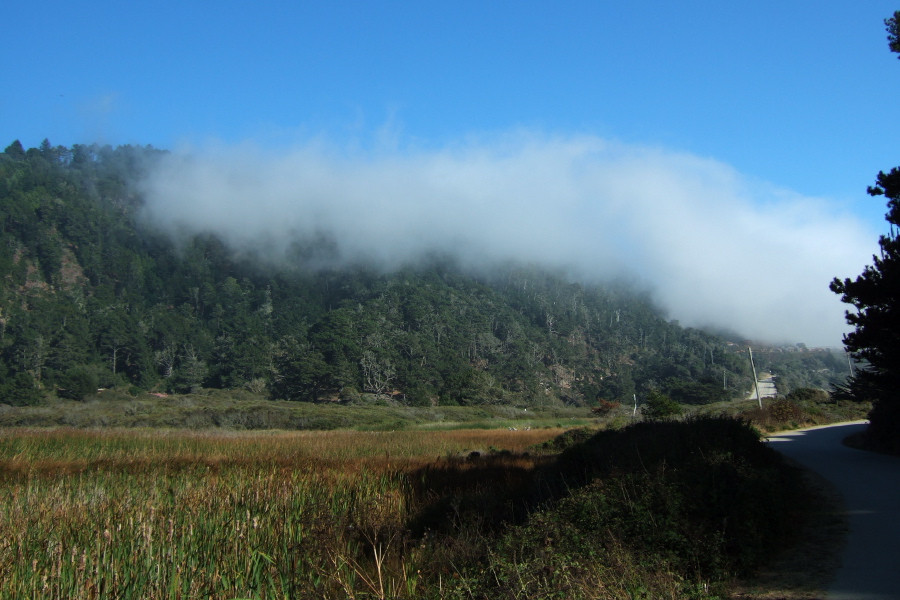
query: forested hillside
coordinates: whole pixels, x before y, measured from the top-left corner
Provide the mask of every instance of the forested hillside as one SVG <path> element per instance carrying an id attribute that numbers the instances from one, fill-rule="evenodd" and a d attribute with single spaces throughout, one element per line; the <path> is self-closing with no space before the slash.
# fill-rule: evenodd
<path id="1" fill-rule="evenodd" d="M 530 406 L 563 403 L 592 406 L 601 400 L 628 402 L 655 387 L 684 403 L 706 403 L 738 396 L 751 389 L 749 364 L 719 337 L 669 321 L 649 300 L 621 285 L 587 286 L 535 266 L 505 265 L 468 274 L 448 257 L 433 257 L 389 273 L 364 264 L 320 270 L 308 266 L 317 249 L 311 242 L 298 239 L 293 259 L 276 265 L 246 252 L 237 255 L 212 235 L 174 239 L 141 222 L 142 200 L 134 183 L 162 152 L 149 147 L 52 146 L 46 139 L 40 148 L 25 149 L 15 141 L 0 156 L 0 403 L 19 404 L 39 403 L 56 394 L 78 400 L 98 386 L 180 393 L 210 388 L 245 388 L 275 399 L 314 401 L 387 401 L 419 405 L 513 404 Z"/>

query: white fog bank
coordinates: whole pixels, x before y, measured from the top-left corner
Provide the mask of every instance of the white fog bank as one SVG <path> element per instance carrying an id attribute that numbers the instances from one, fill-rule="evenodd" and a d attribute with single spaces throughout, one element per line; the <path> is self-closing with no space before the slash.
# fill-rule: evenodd
<path id="1" fill-rule="evenodd" d="M 827 287 L 833 277 L 856 277 L 877 248 L 877 234 L 826 201 L 802 196 L 749 180 L 723 163 L 673 151 L 613 143 L 591 136 L 552 137 L 518 133 L 498 139 L 469 141 L 438 150 L 356 153 L 315 142 L 276 155 L 245 146 L 172 153 L 162 161 L 143 183 L 147 219 L 175 234 L 205 231 L 220 235 L 237 249 L 255 249 L 280 260 L 291 241 L 325 235 L 335 240 L 342 260 L 376 260 L 390 267 L 413 261 L 429 252 L 453 253 L 466 264 L 484 265 L 511 259 L 566 267 L 590 282 L 628 273 L 651 285 L 658 302 L 685 325 L 726 327 L 754 339 L 837 346 L 847 328 L 843 316 L 845 307 Z"/>

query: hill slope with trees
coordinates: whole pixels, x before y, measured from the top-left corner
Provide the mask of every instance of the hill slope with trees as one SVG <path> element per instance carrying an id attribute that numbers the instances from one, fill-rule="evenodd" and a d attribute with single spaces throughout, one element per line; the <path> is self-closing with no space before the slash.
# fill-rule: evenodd
<path id="1" fill-rule="evenodd" d="M 247 252 L 236 253 L 213 235 L 197 235 L 176 240 L 141 221 L 142 199 L 135 184 L 164 152 L 149 147 L 53 146 L 48 141 L 26 151 L 16 140 L 0 156 L 0 387 L 4 404 L 33 404 L 53 394 L 79 400 L 98 386 L 181 394 L 206 388 L 245 389 L 274 399 L 323 401 L 375 399 L 411 405 L 595 405 L 601 400 L 627 403 L 657 388 L 684 403 L 709 403 L 740 396 L 752 387 L 747 359 L 718 336 L 669 321 L 648 297 L 619 284 L 585 285 L 539 267 L 517 264 L 499 265 L 476 275 L 463 270 L 449 257 L 431 257 L 390 273 L 364 264 L 324 269 L 315 267 L 316 242 L 297 240 L 292 258 L 276 265 Z"/>

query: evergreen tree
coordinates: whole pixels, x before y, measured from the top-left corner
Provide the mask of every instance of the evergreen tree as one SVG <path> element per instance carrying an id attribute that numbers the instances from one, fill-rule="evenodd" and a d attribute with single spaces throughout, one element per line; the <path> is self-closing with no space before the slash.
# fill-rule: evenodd
<path id="1" fill-rule="evenodd" d="M 475 276 L 447 257 L 436 257 L 389 273 L 365 264 L 334 269 L 308 269 L 301 260 L 274 266 L 248 252 L 237 252 L 210 233 L 191 236 L 176 242 L 137 217 L 142 202 L 139 189 L 131 186 L 162 153 L 151 148 L 74 145 L 71 150 L 46 141 L 28 151 L 14 141 L 0 158 L 0 388 L 18 378 L 19 402 L 40 399 L 42 389 L 70 389 L 78 366 L 90 370 L 100 387 L 137 386 L 150 390 L 188 392 L 209 388 L 269 389 L 273 397 L 312 401 L 335 397 L 369 399 L 378 396 L 412 404 L 584 404 L 600 397 L 631 403 L 634 393 L 652 384 L 675 398 L 678 386 L 692 390 L 691 403 L 707 402 L 718 382 L 724 370 L 737 395 L 749 388 L 749 368 L 713 336 L 666 321 L 649 299 L 620 286 L 582 285 L 535 266 L 509 265 Z"/>
<path id="2" fill-rule="evenodd" d="M 96 395 L 98 387 L 98 378 L 96 374 L 86 367 L 80 366 L 68 370 L 60 382 L 63 387 L 58 390 L 58 395 L 65 398 L 78 401 L 82 401 L 90 395 Z"/>
<path id="3" fill-rule="evenodd" d="M 889 46 L 891 52 L 900 53 L 900 11 L 895 11 L 893 16 L 885 20 L 885 25 L 887 26 Z"/>
<path id="4" fill-rule="evenodd" d="M 18 372 L 13 378 L 0 388 L 0 403 L 9 404 L 15 406 L 35 405 L 41 403 L 43 395 L 32 375 L 26 372 Z"/>
<path id="5" fill-rule="evenodd" d="M 842 301 L 855 307 L 856 313 L 847 312 L 846 319 L 856 329 L 844 337 L 845 346 L 856 359 L 867 361 L 868 365 L 858 370 L 845 387 L 838 389 L 839 395 L 856 399 L 873 401 L 868 436 L 870 443 L 886 451 L 900 453 L 900 399 L 896 396 L 900 385 L 900 239 L 896 228 L 900 227 L 900 169 L 894 168 L 889 173 L 879 172 L 875 186 L 868 187 L 868 193 L 873 196 L 883 196 L 888 198 L 886 219 L 889 224 L 889 232 L 879 238 L 880 256 L 873 256 L 874 264 L 866 267 L 862 274 L 854 280 L 846 279 L 842 282 L 836 278 L 831 285 L 832 291 L 842 295 Z M 900 11 L 896 11 L 886 22 L 890 51 L 900 53 Z"/>
<path id="6" fill-rule="evenodd" d="M 319 396 L 328 383 L 330 377 L 329 368 L 320 352 L 312 349 L 308 343 L 291 337 L 284 339 L 275 357 L 275 372 L 274 381 L 271 387 L 271 394 L 273 398 L 278 399 L 315 402 L 319 400 Z"/>
<path id="7" fill-rule="evenodd" d="M 870 195 L 888 197 L 888 211 L 886 218 L 890 226 L 889 233 L 879 238 L 880 256 L 873 257 L 874 264 L 868 267 L 854 280 L 833 280 L 831 289 L 842 296 L 842 301 L 855 307 L 856 313 L 847 311 L 846 321 L 857 329 L 844 337 L 845 346 L 855 359 L 867 361 L 867 366 L 858 370 L 845 387 L 838 389 L 839 395 L 859 400 L 870 400 L 874 402 L 869 433 L 872 442 L 885 448 L 900 452 L 900 402 L 896 395 L 900 385 L 900 242 L 896 227 L 900 226 L 900 169 L 894 167 L 889 174 L 879 173 L 876 185 L 868 189 Z"/>
<path id="8" fill-rule="evenodd" d="M 5 148 L 5 154 L 11 157 L 12 159 L 22 161 L 25 157 L 25 151 L 20 141 L 17 139 L 12 142 L 9 146 Z"/>
<path id="9" fill-rule="evenodd" d="M 672 419 L 681 415 L 683 411 L 681 405 L 658 390 L 651 390 L 648 394 L 646 401 L 642 409 L 642 414 L 646 420 L 659 421 Z"/>

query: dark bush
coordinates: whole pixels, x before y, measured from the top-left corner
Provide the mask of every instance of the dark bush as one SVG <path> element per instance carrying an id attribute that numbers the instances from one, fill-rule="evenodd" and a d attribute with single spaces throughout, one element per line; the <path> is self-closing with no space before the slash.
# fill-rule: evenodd
<path id="1" fill-rule="evenodd" d="M 592 437 L 596 431 L 584 428 L 577 428 L 568 430 L 552 439 L 545 442 L 534 447 L 535 450 L 540 450 L 556 452 L 560 452 L 574 445 L 583 443 Z"/>
<path id="2" fill-rule="evenodd" d="M 794 421 L 799 421 L 802 417 L 803 412 L 797 403 L 789 399 L 785 398 L 774 401 L 769 408 L 770 415 L 779 423 L 788 423 Z"/>
<path id="3" fill-rule="evenodd" d="M 682 409 L 681 405 L 658 390 L 651 390 L 642 409 L 642 414 L 646 420 L 657 421 L 664 420 L 673 418 L 682 414 Z"/>
<path id="4" fill-rule="evenodd" d="M 16 406 L 23 406 L 39 404 L 43 400 L 43 395 L 36 382 L 32 376 L 26 372 L 20 372 L 0 388 L 0 402 Z"/>
<path id="5" fill-rule="evenodd" d="M 601 416 L 607 415 L 613 411 L 621 406 L 621 403 L 617 402 L 600 399 L 598 406 L 592 408 L 591 411 L 594 414 Z"/>
<path id="6" fill-rule="evenodd" d="M 57 390 L 57 394 L 61 397 L 77 401 L 82 401 L 90 395 L 96 395 L 98 388 L 98 377 L 94 372 L 85 367 L 73 367 L 67 371 L 61 379 L 61 388 Z"/>
<path id="7" fill-rule="evenodd" d="M 865 434 L 866 446 L 870 449 L 889 454 L 900 455 L 900 407 L 897 403 L 877 402 L 869 413 L 870 423 Z"/>
<path id="8" fill-rule="evenodd" d="M 824 403 L 829 402 L 830 396 L 826 391 L 814 388 L 803 387 L 791 391 L 786 397 L 786 399 L 799 404 L 804 402 L 815 403 Z"/>
<path id="9" fill-rule="evenodd" d="M 621 430 L 602 431 L 527 469 L 516 456 L 474 461 L 454 459 L 414 474 L 411 529 L 434 546 L 434 562 L 454 564 L 466 597 L 582 597 L 600 581 L 620 581 L 624 598 L 640 587 L 639 597 L 691 597 L 708 582 L 722 582 L 759 564 L 796 530 L 798 512 L 806 504 L 797 472 L 785 467 L 778 453 L 760 443 L 759 434 L 747 422 L 720 416 L 678 421 L 641 422 Z"/>

